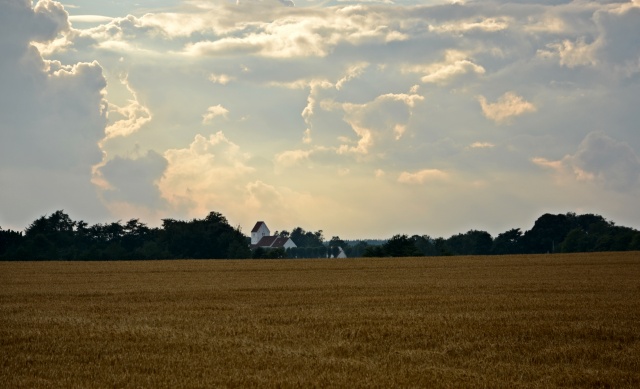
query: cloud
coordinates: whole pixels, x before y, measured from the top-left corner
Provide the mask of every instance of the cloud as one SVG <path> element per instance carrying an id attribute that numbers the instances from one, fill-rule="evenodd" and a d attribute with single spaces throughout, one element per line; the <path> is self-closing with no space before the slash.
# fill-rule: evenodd
<path id="1" fill-rule="evenodd" d="M 349 81 L 360 76 L 369 65 L 369 64 L 365 62 L 361 62 L 351 65 L 347 70 L 345 76 L 336 82 L 335 87 L 339 90 Z"/>
<path id="2" fill-rule="evenodd" d="M 336 150 L 340 154 L 356 154 L 365 155 L 369 153 L 371 148 L 376 145 L 380 146 L 386 140 L 398 140 L 406 130 L 405 124 L 412 114 L 412 110 L 417 103 L 424 100 L 423 96 L 416 94 L 401 94 L 386 94 L 378 96 L 375 100 L 364 104 L 340 103 L 330 100 L 324 100 L 321 104 L 322 108 L 329 111 L 338 109 L 344 111 L 344 121 L 348 123 L 359 138 L 355 145 L 343 144 Z"/>
<path id="3" fill-rule="evenodd" d="M 236 0 L 236 4 L 238 5 L 242 5 L 249 4 L 249 5 L 256 4 L 275 4 L 276 2 L 275 0 Z M 277 2 L 284 6 L 287 7 L 294 7 L 295 5 L 294 1 L 288 0 L 277 0 Z"/>
<path id="4" fill-rule="evenodd" d="M 211 73 L 208 79 L 212 82 L 223 85 L 225 85 L 234 80 L 235 80 L 235 77 L 227 75 L 228 74 L 219 74 Z"/>
<path id="5" fill-rule="evenodd" d="M 298 225 L 313 231 L 322 229 L 331 224 L 331 219 L 338 223 L 344 223 L 348 219 L 353 220 L 363 220 L 357 218 L 360 214 L 336 199 L 323 194 L 297 190 L 284 186 L 270 184 L 260 180 L 255 180 L 247 184 L 241 201 L 239 213 L 243 215 L 242 219 L 247 220 L 246 225 L 251 226 L 255 223 L 256 217 L 269 221 L 269 225 L 276 229 L 291 229 Z M 346 220 L 345 216 L 351 216 Z"/>
<path id="6" fill-rule="evenodd" d="M 228 55 L 232 54 L 255 55 L 278 58 L 317 56 L 323 56 L 327 55 L 327 49 L 326 45 L 318 35 L 300 36 L 300 34 L 290 35 L 285 27 L 280 27 L 279 31 L 274 31 L 278 35 L 265 33 L 261 34 L 255 34 L 245 37 L 240 38 L 234 37 L 223 38 L 216 41 L 206 41 L 189 44 L 184 51 L 188 54 L 197 56 L 204 55 Z"/>
<path id="7" fill-rule="evenodd" d="M 427 73 L 420 80 L 425 83 L 446 84 L 455 78 L 468 73 L 480 75 L 485 74 L 485 69 L 481 66 L 476 64 L 469 59 L 468 55 L 462 52 L 454 50 L 448 50 L 445 54 L 445 61 L 424 66 L 404 66 L 404 72 Z"/>
<path id="8" fill-rule="evenodd" d="M 532 160 L 537 165 L 554 170 L 562 182 L 569 178 L 579 181 L 595 183 L 607 189 L 621 192 L 638 189 L 640 185 L 640 159 L 634 150 L 626 143 L 618 141 L 601 132 L 591 132 L 583 140 L 574 154 L 567 155 L 560 160 L 552 161 L 539 157 Z"/>
<path id="9" fill-rule="evenodd" d="M 22 17 L 31 14 L 33 25 L 28 27 L 30 29 L 32 40 L 25 42 L 14 42 L 19 45 L 30 44 L 38 48 L 41 53 L 46 53 L 54 50 L 54 48 L 64 48 L 67 44 L 65 39 L 59 39 L 59 35 L 67 33 L 70 29 L 69 16 L 60 3 L 48 0 L 39 1 L 33 9 L 30 8 L 31 3 L 25 3 L 19 5 L 20 1 L 12 0 L 7 3 L 14 3 L 17 7 L 8 12 L 23 11 Z M 18 17 L 11 20 L 7 20 L 3 21 L 4 25 L 0 29 L 0 36 L 16 38 L 12 32 L 23 29 L 26 26 L 16 26 L 12 23 L 19 23 L 22 18 Z M 25 37 L 21 36 L 18 39 Z"/>
<path id="10" fill-rule="evenodd" d="M 479 96 L 478 99 L 482 108 L 482 111 L 486 118 L 494 121 L 499 124 L 509 123 L 512 118 L 527 113 L 535 112 L 537 109 L 532 103 L 528 102 L 513 92 L 507 92 L 494 103 L 488 103 L 484 96 Z"/>
<path id="11" fill-rule="evenodd" d="M 278 166 L 289 167 L 300 163 L 309 159 L 310 155 L 314 152 L 311 150 L 290 150 L 277 154 L 275 157 L 275 161 Z"/>
<path id="12" fill-rule="evenodd" d="M 330 88 L 333 85 L 329 82 L 324 80 L 309 80 L 311 81 L 306 81 L 304 85 L 308 84 L 310 89 L 309 94 L 307 98 L 307 104 L 303 110 L 301 114 L 307 127 L 304 134 L 303 143 L 311 143 L 312 140 L 311 135 L 313 124 L 312 119 L 317 102 L 317 97 L 322 89 Z"/>
<path id="13" fill-rule="evenodd" d="M 106 135 L 102 143 L 112 138 L 128 136 L 139 130 L 152 119 L 152 115 L 149 109 L 145 106 L 141 104 L 136 93 L 131 87 L 126 77 L 120 80 L 132 97 L 126 106 L 120 107 L 114 104 L 109 105 L 112 124 L 106 127 L 105 132 Z M 117 118 L 123 118 L 118 120 Z"/>
<path id="14" fill-rule="evenodd" d="M 429 182 L 447 180 L 450 176 L 450 174 L 438 169 L 424 169 L 413 173 L 407 172 L 402 172 L 398 178 L 398 182 L 405 184 L 423 184 Z"/>
<path id="15" fill-rule="evenodd" d="M 115 18 L 101 15 L 74 15 L 69 17 L 69 21 L 73 23 L 73 22 L 82 23 L 106 23 L 110 22 Z"/>
<path id="16" fill-rule="evenodd" d="M 632 1 L 622 2 L 597 10 L 594 14 L 594 19 L 599 31 L 599 35 L 595 44 L 598 50 L 598 55 L 604 59 L 608 64 L 613 64 L 617 67 L 635 66 L 637 71 L 640 71 L 637 66 L 640 59 L 640 44 L 636 38 L 640 33 L 640 23 L 637 22 L 640 17 L 640 3 L 636 0 Z"/>
<path id="17" fill-rule="evenodd" d="M 640 3 L 634 2 L 612 2 L 608 4 L 585 6 L 584 9 L 590 9 L 593 23 L 595 29 L 580 32 L 578 36 L 562 39 L 546 44 L 546 49 L 538 49 L 538 56 L 542 58 L 551 58 L 558 59 L 560 65 L 572 68 L 583 66 L 598 67 L 601 71 L 618 76 L 627 77 L 640 71 L 640 45 L 635 38 L 640 32 L 640 27 L 637 21 L 640 16 Z M 568 23 L 560 19 L 559 23 Z"/>
<path id="18" fill-rule="evenodd" d="M 312 142 L 311 131 L 311 129 L 307 128 L 304 132 L 303 143 L 308 144 Z"/>
<path id="19" fill-rule="evenodd" d="M 474 149 L 491 148 L 495 147 L 495 145 L 489 142 L 475 142 L 473 143 L 466 148 L 470 149 Z"/>
<path id="20" fill-rule="evenodd" d="M 218 105 L 212 106 L 207 109 L 207 113 L 203 115 L 203 119 L 202 123 L 205 124 L 211 123 L 216 117 L 222 117 L 227 118 L 228 116 L 229 111 L 221 105 L 219 103 Z"/>
<path id="21" fill-rule="evenodd" d="M 399 21 L 390 22 L 384 12 L 364 7 L 348 7 L 317 9 L 300 11 L 295 9 L 285 12 L 267 7 L 257 7 L 254 11 L 260 11 L 259 16 L 250 11 L 245 13 L 231 12 L 232 18 L 236 18 L 236 26 L 252 25 L 251 29 L 232 31 L 226 30 L 224 36 L 214 40 L 206 40 L 187 44 L 184 49 L 185 54 L 198 56 L 219 55 L 235 55 L 239 54 L 275 58 L 310 57 L 324 57 L 330 54 L 335 47 L 342 44 L 357 44 L 367 42 L 390 42 L 407 40 L 408 36 L 399 30 Z M 265 22 L 270 16 L 271 22 Z"/>
<path id="22" fill-rule="evenodd" d="M 168 164 L 158 183 L 162 196 L 169 204 L 173 211 L 195 217 L 213 210 L 220 210 L 230 219 L 247 225 L 254 222 L 258 217 L 267 220 L 273 225 L 291 225 L 299 222 L 300 218 L 311 220 L 319 210 L 331 209 L 331 215 L 342 207 L 319 196 L 315 196 L 286 187 L 269 183 L 267 179 L 254 178 L 259 169 L 249 166 L 249 155 L 242 152 L 238 146 L 226 138 L 221 131 L 207 138 L 198 134 L 188 148 L 167 150 L 163 155 Z M 281 158 L 285 160 L 290 157 L 294 164 L 296 158 L 304 158 L 302 152 L 299 157 L 290 152 Z"/>
<path id="23" fill-rule="evenodd" d="M 433 31 L 439 33 L 462 34 L 471 31 L 476 31 L 495 32 L 504 30 L 508 28 L 510 24 L 508 18 L 483 18 L 485 19 L 466 20 L 462 20 L 451 23 L 445 23 L 438 25 L 429 25 L 429 31 Z"/>
<path id="24" fill-rule="evenodd" d="M 389 235 L 410 226 L 418 232 L 461 231 L 454 223 L 480 222 L 527 224 L 512 220 L 538 211 L 591 202 L 608 210 L 634 208 L 633 157 L 614 163 L 597 154 L 594 138 L 577 148 L 587 133 L 602 127 L 611 139 L 623 140 L 637 157 L 640 139 L 637 133 L 640 62 L 638 2 L 598 1 L 395 2 L 382 5 L 371 2 L 303 2 L 301 7 L 285 7 L 277 0 L 245 2 L 190 0 L 171 7 L 140 9 L 128 3 L 114 2 L 109 7 L 111 18 L 91 16 L 86 8 L 65 9 L 53 2 L 1 1 L 0 6 L 0 195 L 22 212 L 42 211 L 36 192 L 56 194 L 44 206 L 70 203 L 62 185 L 72 189 L 74 206 L 80 207 L 80 197 L 87 198 L 86 215 L 144 213 L 144 197 L 156 208 L 155 219 L 163 212 L 200 217 L 215 209 L 233 220 L 254 220 L 260 214 L 302 225 L 337 229 L 335 233 Z M 447 210 L 455 197 L 456 204 L 468 201 L 443 227 L 437 211 L 382 209 L 379 203 L 427 204 Z M 201 135 L 202 125 L 222 120 L 231 113 L 241 120 L 233 121 L 233 137 Z M 621 157 L 627 154 L 617 140 L 598 145 Z M 474 190 L 474 199 L 457 198 L 450 188 Z M 100 203 L 91 181 L 91 166 L 95 167 L 94 181 L 109 210 Z M 125 176 L 127 168 L 140 177 L 140 190 Z M 424 166 L 436 167 L 449 176 L 440 180 Z M 163 159 L 140 153 L 149 149 Z M 495 124 L 511 124 L 507 132 Z M 550 176 L 565 182 L 558 187 Z M 161 201 L 152 194 L 160 189 Z M 127 73 L 126 84 L 118 82 Z"/>
<path id="25" fill-rule="evenodd" d="M 569 40 L 564 40 L 558 43 L 553 43 L 547 44 L 547 47 L 551 49 L 550 51 L 544 50 L 539 50 L 538 55 L 542 57 L 558 57 L 560 65 L 572 68 L 580 66 L 596 65 L 597 61 L 595 56 L 597 48 L 595 44 L 587 44 L 583 38 L 576 40 L 575 43 Z"/>
<path id="26" fill-rule="evenodd" d="M 91 181 L 91 166 L 101 160 L 102 154 L 97 142 L 103 137 L 106 124 L 107 104 L 104 95 L 106 84 L 102 67 L 96 61 L 67 64 L 57 61 L 45 60 L 31 42 L 47 43 L 69 29 L 67 13 L 58 2 L 40 0 L 33 9 L 30 1 L 0 1 L 0 106 L 0 200 L 4 205 L 2 217 L 10 223 L 17 223 L 45 212 L 63 208 L 68 211 L 92 218 L 104 216 L 106 211 L 99 202 Z"/>
<path id="27" fill-rule="evenodd" d="M 135 158 L 125 158 L 117 156 L 105 163 L 100 169 L 101 176 L 108 184 L 108 188 L 102 191 L 102 197 L 107 206 L 113 211 L 124 207 L 128 212 L 137 207 L 147 210 L 146 213 L 154 213 L 150 210 L 162 209 L 166 207 L 164 200 L 160 196 L 160 192 L 158 188 L 158 182 L 167 167 L 168 162 L 163 156 L 153 151 L 148 151 L 145 155 Z M 132 215 L 115 213 L 124 218 L 132 218 Z"/>
<path id="28" fill-rule="evenodd" d="M 260 180 L 246 184 L 246 204 L 248 208 L 258 212 L 259 213 L 268 210 L 271 212 L 284 215 L 292 211 L 288 208 L 285 198 L 276 187 L 265 183 Z"/>
<path id="29" fill-rule="evenodd" d="M 247 174 L 252 173 L 255 169 L 247 165 L 249 155 L 240 151 L 239 146 L 228 140 L 222 132 L 218 132 L 208 138 L 198 134 L 188 148 L 178 149 L 169 149 L 164 152 L 164 157 L 168 163 L 167 167 L 158 184 L 163 197 L 176 209 L 186 209 L 191 215 L 200 215 L 215 209 L 224 209 L 240 195 L 241 197 Z"/>
<path id="30" fill-rule="evenodd" d="M 298 149 L 286 150 L 275 154 L 273 160 L 276 174 L 280 174 L 285 169 L 297 167 L 309 168 L 334 166 L 337 163 L 341 162 L 341 158 L 337 157 L 335 148 L 331 148 L 323 146 L 315 146 L 308 149 Z"/>

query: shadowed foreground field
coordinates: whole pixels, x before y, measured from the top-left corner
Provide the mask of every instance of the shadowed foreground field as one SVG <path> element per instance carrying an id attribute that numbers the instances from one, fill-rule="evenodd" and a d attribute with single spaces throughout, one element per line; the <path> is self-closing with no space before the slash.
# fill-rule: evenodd
<path id="1" fill-rule="evenodd" d="M 179 387 L 246 386 L 395 387 L 640 387 L 640 252 L 534 256 L 379 259 L 246 261 L 47 262 L 0 263 L 0 387 L 46 388 L 51 387 Z"/>

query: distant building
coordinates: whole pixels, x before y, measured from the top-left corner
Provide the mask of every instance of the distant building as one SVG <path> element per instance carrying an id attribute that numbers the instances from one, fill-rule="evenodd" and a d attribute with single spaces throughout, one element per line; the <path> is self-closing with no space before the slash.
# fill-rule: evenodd
<path id="1" fill-rule="evenodd" d="M 342 247 L 338 246 L 339 251 L 336 257 L 335 258 L 347 258 L 347 256 Z M 330 251 L 329 249 L 329 258 L 334 258 Z"/>
<path id="2" fill-rule="evenodd" d="M 252 250 L 260 247 L 264 249 L 279 248 L 285 249 L 298 247 L 289 237 L 270 236 L 270 231 L 263 221 L 258 221 L 253 228 L 251 232 L 251 243 L 250 247 Z"/>
<path id="3" fill-rule="evenodd" d="M 255 245 L 259 242 L 262 237 L 268 236 L 270 235 L 270 231 L 266 225 L 267 224 L 262 221 L 258 221 L 253 228 L 251 232 L 251 245 Z"/>

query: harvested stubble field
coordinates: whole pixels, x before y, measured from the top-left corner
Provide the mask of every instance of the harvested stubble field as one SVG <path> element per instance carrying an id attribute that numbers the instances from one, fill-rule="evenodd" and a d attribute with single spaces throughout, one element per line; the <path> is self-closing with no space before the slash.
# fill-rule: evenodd
<path id="1" fill-rule="evenodd" d="M 623 253 L 529 256 L 380 259 L 232 261 L 62 262 L 0 262 L 0 388 L 96 387 L 398 387 L 640 387 L 640 252 Z"/>

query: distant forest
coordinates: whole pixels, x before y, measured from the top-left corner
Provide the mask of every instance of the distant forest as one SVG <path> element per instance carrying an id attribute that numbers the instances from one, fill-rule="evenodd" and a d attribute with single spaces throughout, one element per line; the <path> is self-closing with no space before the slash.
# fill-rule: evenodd
<path id="1" fill-rule="evenodd" d="M 545 214 L 538 218 L 531 230 L 523 232 L 518 227 L 500 234 L 494 238 L 486 231 L 472 230 L 446 238 L 433 238 L 427 235 L 396 235 L 387 240 L 344 241 L 337 236 L 325 241 L 322 230 L 314 232 L 297 227 L 291 231 L 276 232 L 276 235 L 290 237 L 298 247 L 291 249 L 257 249 L 252 251 L 249 247 L 250 238 L 244 235 L 239 227 L 232 227 L 221 213 L 212 212 L 204 218 L 187 221 L 163 218 L 161 227 L 152 228 L 136 219 L 88 226 L 84 221 L 74 221 L 63 211 L 56 211 L 50 215 L 40 217 L 28 226 L 24 232 L 0 229 L 0 260 L 141 260 L 164 259 L 231 259 L 254 258 L 317 258 L 336 257 L 340 246 L 348 257 L 390 257 L 418 256 L 486 255 L 619 251 L 640 250 L 640 231 L 627 227 L 618 226 L 599 215 L 591 214 Z"/>

